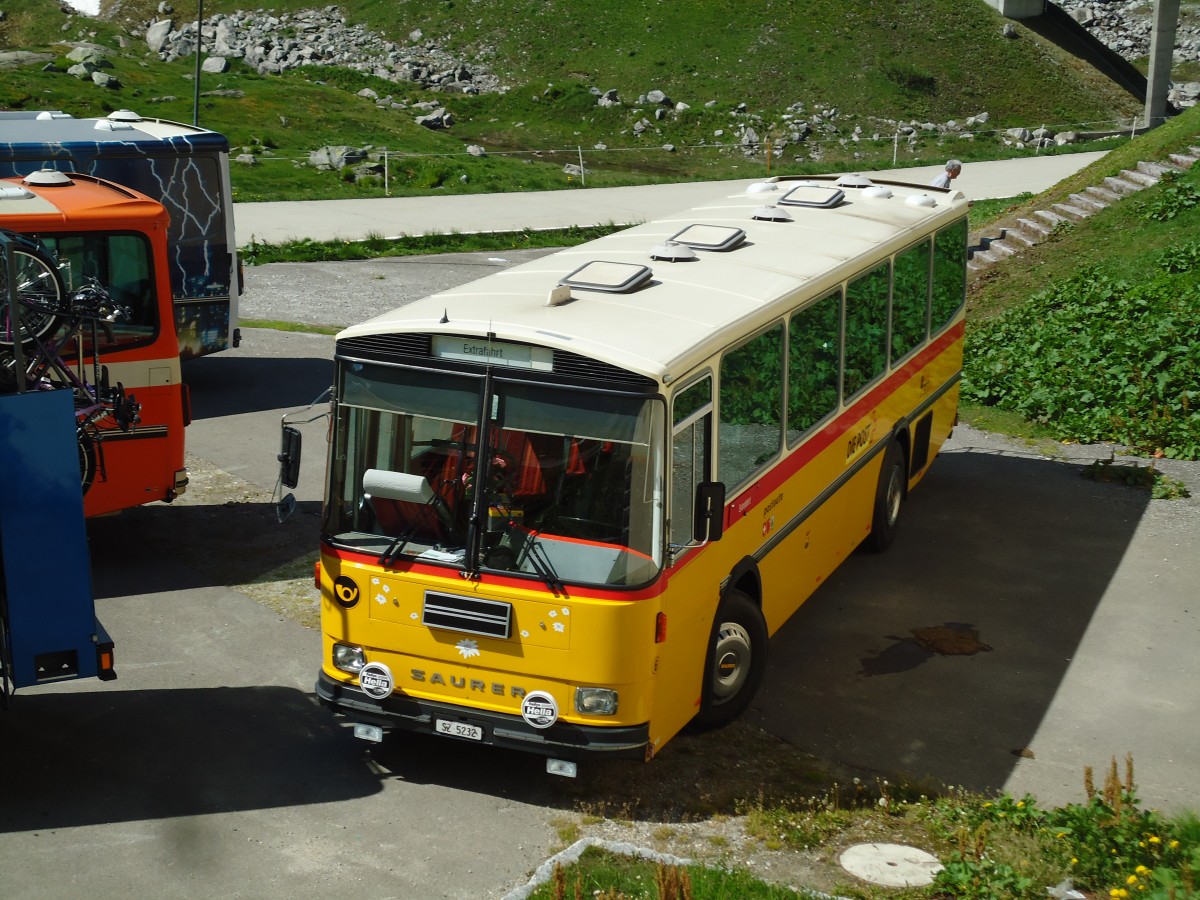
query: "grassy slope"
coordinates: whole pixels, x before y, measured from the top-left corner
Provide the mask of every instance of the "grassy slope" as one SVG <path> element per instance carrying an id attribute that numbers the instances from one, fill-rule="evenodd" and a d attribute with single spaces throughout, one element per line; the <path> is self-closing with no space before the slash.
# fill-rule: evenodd
<path id="1" fill-rule="evenodd" d="M 588 157 L 589 185 L 757 175 L 766 161 L 713 149 L 714 131 L 752 123 L 763 137 L 778 140 L 787 106 L 802 100 L 807 110 L 834 105 L 845 113 L 940 121 L 989 111 L 993 125 L 1109 121 L 1137 111 L 1137 103 L 1079 63 L 1018 26 L 1019 40 L 1001 38 L 1002 19 L 983 2 L 890 0 L 735 3 L 723 0 L 679 4 L 652 0 L 629 0 L 617 16 L 603 0 L 551 3 L 540 0 L 357 0 L 341 4 L 351 20 L 364 22 L 404 45 L 415 28 L 464 57 L 485 63 L 514 88 L 506 96 L 433 95 L 363 75 L 319 69 L 262 79 L 237 63 L 227 76 L 204 76 L 203 89 L 242 89 L 244 99 L 203 97 L 200 123 L 226 133 L 234 145 L 270 149 L 275 157 L 299 161 L 322 143 L 370 145 L 418 155 L 399 167 L 392 192 L 538 189 L 568 186 L 561 169 L 571 149 L 603 143 L 621 151 Z M 138 38 L 117 51 L 115 22 L 64 16 L 54 0 L 6 0 L 7 19 L 0 24 L 0 46 L 66 51 L 65 41 L 93 40 L 109 47 L 121 89 L 105 91 L 35 66 L 6 70 L 0 82 L 0 108 L 57 106 L 80 116 L 128 106 L 146 115 L 192 120 L 192 60 L 166 65 L 149 56 Z M 364 195 L 382 192 L 273 162 L 256 170 L 234 169 L 239 199 Z M 650 110 L 597 108 L 587 88 L 616 89 L 628 104 L 655 87 L 693 107 L 635 138 L 630 127 Z M 365 85 L 403 100 L 435 99 L 446 102 L 458 122 L 450 133 L 434 133 L 415 125 L 410 111 L 382 111 L 352 94 Z M 931 140 L 916 149 L 925 159 L 995 155 L 997 144 L 986 140 L 941 149 Z M 825 164 L 841 169 L 856 150 L 891 161 L 891 142 L 875 146 L 823 144 Z M 120 0 L 113 21 L 139 22 L 152 17 L 151 0 Z M 466 159 L 463 143 L 482 143 L 492 152 L 485 161 Z M 313 6 L 310 0 L 278 0 L 268 7 L 277 12 Z M 244 5 L 234 0 L 207 0 L 206 15 Z M 813 145 L 793 149 L 772 171 L 783 171 Z M 177 24 L 191 20 L 195 4 L 175 3 Z M 665 142 L 679 146 L 676 154 L 662 151 Z"/>

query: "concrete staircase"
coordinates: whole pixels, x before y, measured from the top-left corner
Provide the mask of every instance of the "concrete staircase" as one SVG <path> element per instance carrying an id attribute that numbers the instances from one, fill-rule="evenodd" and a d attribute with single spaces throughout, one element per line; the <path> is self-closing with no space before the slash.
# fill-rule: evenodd
<path id="1" fill-rule="evenodd" d="M 1133 194 L 1157 183 L 1165 173 L 1188 169 L 1200 160 L 1200 146 L 1191 146 L 1186 153 L 1173 153 L 1164 163 L 1138 162 L 1135 168 L 1121 171 L 1119 175 L 1104 178 L 1101 184 L 1087 187 L 1083 192 L 1071 194 L 1065 201 L 1052 204 L 1049 208 L 1036 210 L 1026 216 L 1016 217 L 989 227 L 988 232 L 970 235 L 967 266 L 969 278 L 1045 240 L 1055 229 L 1066 223 L 1081 221 Z"/>

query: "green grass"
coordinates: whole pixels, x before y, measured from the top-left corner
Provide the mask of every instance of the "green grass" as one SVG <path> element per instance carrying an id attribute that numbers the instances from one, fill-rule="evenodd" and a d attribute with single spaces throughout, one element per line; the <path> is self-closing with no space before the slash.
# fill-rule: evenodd
<path id="1" fill-rule="evenodd" d="M 503 251 L 574 246 L 624 228 L 612 224 L 539 230 L 529 229 L 513 232 L 431 234 L 390 238 L 374 235 L 360 241 L 335 241 L 293 240 L 278 244 L 252 240 L 239 250 L 242 260 L 251 265 L 271 263 L 362 260 L 387 257 L 459 252 Z"/>
<path id="2" fill-rule="evenodd" d="M 1200 459 L 1200 273 L 1200 167 L 1193 167 L 1079 222 L 1059 227 L 1047 241 L 1022 254 L 1020 261 L 993 268 L 973 284 L 969 294 L 967 348 L 962 398 L 970 404 L 1013 412 L 1055 438 L 1082 442 L 1113 441 L 1145 455 Z M 1050 192 L 1004 211 L 992 221 L 996 224 L 1017 213 L 1044 207 L 1141 160 L 1165 160 L 1169 153 L 1200 142 L 1200 111 L 1198 107 L 1103 159 Z"/>
<path id="3" fill-rule="evenodd" d="M 260 165 L 232 167 L 238 201 L 384 196 L 383 180 L 356 184 L 339 172 L 318 172 L 302 165 L 310 152 L 328 143 L 388 149 L 390 194 L 541 190 L 572 186 L 562 167 L 584 153 L 588 186 L 726 178 L 884 167 L 892 163 L 891 127 L 865 117 L 942 122 L 988 111 L 991 127 L 1128 120 L 1141 106 L 1089 68 L 1021 27 L 1018 41 L 1000 37 L 1001 18 L 985 5 L 942 0 L 897 4 L 813 0 L 803 5 L 705 0 L 667 11 L 655 0 L 631 0 L 616 17 L 605 0 L 559 3 L 528 0 L 355 1 L 340 5 L 352 22 L 362 22 L 404 45 L 414 27 L 465 59 L 482 61 L 512 87 L 507 93 L 476 96 L 431 93 L 348 70 L 312 68 L 264 78 L 235 60 L 229 74 L 202 76 L 201 89 L 241 90 L 243 97 L 201 96 L 199 123 L 227 134 L 236 153 L 252 153 Z M 5 71 L 0 83 L 0 108 L 59 108 L 76 115 L 97 115 L 125 106 L 149 116 L 192 121 L 194 62 L 161 63 L 137 37 L 118 49 L 119 22 L 65 17 L 54 0 L 7 0 L 0 46 L 43 50 L 60 61 L 69 41 L 87 40 L 106 46 L 122 88 L 106 91 L 36 64 Z M 805 104 L 798 120 L 830 106 L 842 110 L 841 132 L 791 146 L 768 164 L 764 146 L 748 158 L 737 145 L 737 126 L 750 125 L 777 149 L 796 102 Z M 900 153 L 900 164 L 927 164 L 954 155 L 969 161 L 1012 154 L 993 133 L 982 132 L 974 142 L 926 136 Z M 354 94 L 365 86 L 401 101 L 434 100 L 447 104 L 457 122 L 447 133 L 416 126 L 412 111 L 381 110 Z M 655 87 L 691 107 L 658 120 L 637 98 Z M 121 21 L 134 24 L 150 19 L 157 4 L 148 0 L 127 0 L 120 5 Z M 627 105 L 606 110 L 597 107 L 590 89 L 616 89 Z M 207 0 L 206 15 L 245 6 L 228 0 Z M 302 0 L 280 0 L 269 5 L 276 13 L 312 6 Z M 196 3 L 175 4 L 177 24 L 194 19 Z M 644 117 L 654 126 L 639 137 L 631 127 Z M 855 122 L 863 126 L 863 141 L 846 141 Z M 489 150 L 481 159 L 465 153 L 473 142 Z"/>
<path id="4" fill-rule="evenodd" d="M 738 865 L 684 864 L 630 857 L 589 847 L 574 864 L 556 867 L 552 879 L 532 892 L 532 900 L 558 900 L 575 897 L 723 900 L 727 898 L 801 898 L 834 894 L 856 900 L 959 898 L 970 900 L 1042 900 L 1053 887 L 1068 884 L 1092 897 L 1186 900 L 1196 897 L 1200 879 L 1200 820 L 1193 812 L 1167 817 L 1140 806 L 1133 781 L 1133 760 L 1127 756 L 1123 778 L 1114 758 L 1099 787 L 1089 767 L 1084 774 L 1085 800 L 1044 810 L 1033 796 L 987 796 L 951 789 L 939 797 L 909 796 L 882 781 L 883 793 L 861 790 L 810 801 L 799 806 L 758 807 L 747 817 L 748 833 L 758 838 L 760 849 L 778 854 L 771 866 L 784 872 L 807 871 L 807 881 L 793 890 L 758 877 Z M 931 885 L 897 889 L 872 886 L 842 871 L 835 860 L 842 850 L 856 843 L 898 843 L 930 852 L 944 864 Z M 802 854 L 805 861 L 800 867 L 787 867 L 781 855 Z"/>

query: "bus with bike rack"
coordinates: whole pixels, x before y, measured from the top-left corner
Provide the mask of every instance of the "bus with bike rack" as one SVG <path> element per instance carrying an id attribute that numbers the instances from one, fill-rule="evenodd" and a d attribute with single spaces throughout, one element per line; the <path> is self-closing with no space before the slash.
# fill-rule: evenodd
<path id="1" fill-rule="evenodd" d="M 415 732 L 542 754 L 549 772 L 574 776 L 578 759 L 593 756 L 651 758 L 683 727 L 718 728 L 742 714 L 761 683 L 771 636 L 856 548 L 885 550 L 895 535 L 905 497 L 924 477 L 955 422 L 962 359 L 968 203 L 959 192 L 852 176 L 769 179 L 701 206 L 541 258 L 399 308 L 338 334 L 318 572 L 323 640 L 317 697 L 353 723 L 356 736 L 378 742 L 389 730 Z M 299 449 L 285 423 L 282 478 L 293 487 Z"/>
<path id="2" fill-rule="evenodd" d="M 0 111 L 0 177 L 23 176 L 46 168 L 92 175 L 133 189 L 164 204 L 169 214 L 167 270 L 174 303 L 175 326 L 181 358 L 188 359 L 238 346 L 237 303 L 242 287 L 236 248 L 229 167 L 229 144 L 223 134 L 196 126 L 138 115 L 130 110 L 118 110 L 104 117 L 76 118 L 57 110 Z"/>
<path id="3" fill-rule="evenodd" d="M 0 292 L 0 395 L 66 390 L 74 397 L 76 450 L 84 511 L 88 517 L 113 513 L 154 501 L 171 501 L 187 489 L 183 431 L 190 420 L 189 396 L 182 379 L 168 269 L 168 214 L 160 203 L 131 189 L 85 174 L 43 169 L 22 178 L 0 179 L 0 229 L 9 248 L 15 300 L 6 286 Z"/>

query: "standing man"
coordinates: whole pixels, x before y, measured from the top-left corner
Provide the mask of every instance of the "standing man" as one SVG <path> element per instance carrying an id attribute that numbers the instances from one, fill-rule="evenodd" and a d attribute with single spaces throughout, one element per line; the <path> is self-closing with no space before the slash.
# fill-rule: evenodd
<path id="1" fill-rule="evenodd" d="M 931 186 L 942 188 L 949 188 L 953 179 L 955 179 L 961 173 L 962 163 L 956 159 L 950 159 L 945 165 L 945 170 L 934 178 L 930 183 Z"/>

